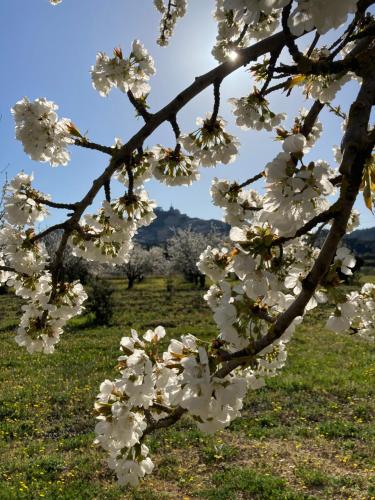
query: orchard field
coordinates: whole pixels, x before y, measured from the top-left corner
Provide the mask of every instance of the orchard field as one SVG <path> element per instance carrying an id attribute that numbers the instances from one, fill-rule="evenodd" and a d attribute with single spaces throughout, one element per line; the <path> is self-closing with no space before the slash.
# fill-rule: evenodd
<path id="1" fill-rule="evenodd" d="M 301 500 L 306 499 L 375 499 L 375 345 L 354 337 L 335 334 L 322 329 L 328 308 L 310 314 L 290 345 L 287 365 L 279 377 L 269 380 L 266 387 L 250 394 L 240 419 L 234 421 L 229 429 L 212 437 L 201 434 L 189 420 L 184 419 L 174 428 L 155 434 L 147 441 L 157 468 L 136 490 L 120 489 L 104 463 L 105 455 L 93 446 L 94 428 L 93 402 L 103 379 L 117 377 L 115 368 L 120 338 L 128 334 L 131 326 L 141 333 L 162 323 L 171 337 L 189 333 L 208 340 L 217 333 L 210 311 L 204 302 L 201 291 L 177 278 L 167 290 L 164 278 L 150 278 L 127 291 L 124 281 L 114 280 L 116 308 L 112 326 L 94 328 L 89 314 L 71 321 L 54 355 L 29 355 L 15 344 L 13 331 L 16 327 L 21 304 L 12 294 L 0 295 L 0 500 L 30 498 L 67 499 L 213 499 Z"/>

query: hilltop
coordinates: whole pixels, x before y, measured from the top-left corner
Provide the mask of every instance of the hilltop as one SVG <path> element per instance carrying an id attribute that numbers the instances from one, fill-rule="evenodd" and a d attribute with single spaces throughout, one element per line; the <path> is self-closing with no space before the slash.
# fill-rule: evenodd
<path id="1" fill-rule="evenodd" d="M 214 219 L 205 220 L 198 218 L 194 218 L 182 213 L 177 209 L 171 207 L 168 211 L 158 208 L 155 211 L 157 217 L 149 226 L 140 228 L 136 240 L 144 246 L 163 246 L 168 239 L 172 236 L 177 229 L 186 229 L 191 228 L 192 231 L 206 234 L 210 232 L 216 232 L 225 236 L 229 233 L 230 226 L 224 222 Z"/>

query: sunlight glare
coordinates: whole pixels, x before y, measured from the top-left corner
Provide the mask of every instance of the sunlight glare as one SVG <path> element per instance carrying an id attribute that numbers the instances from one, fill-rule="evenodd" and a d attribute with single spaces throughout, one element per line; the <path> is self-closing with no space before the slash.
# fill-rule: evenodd
<path id="1" fill-rule="evenodd" d="M 234 50 L 232 50 L 228 52 L 228 56 L 231 61 L 235 61 L 238 57 L 238 53 Z"/>

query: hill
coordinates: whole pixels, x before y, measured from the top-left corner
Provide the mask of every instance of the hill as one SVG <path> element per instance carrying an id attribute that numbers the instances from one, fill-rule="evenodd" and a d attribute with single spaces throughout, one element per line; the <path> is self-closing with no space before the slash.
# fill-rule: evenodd
<path id="1" fill-rule="evenodd" d="M 168 239 L 172 236 L 175 230 L 191 228 L 194 232 L 207 233 L 214 231 L 225 236 L 229 233 L 229 225 L 221 221 L 214 219 L 206 220 L 199 218 L 194 218 L 182 213 L 177 209 L 172 207 L 166 211 L 160 208 L 155 209 L 157 217 L 150 226 L 141 228 L 137 236 L 137 241 L 143 245 L 148 246 L 163 246 Z M 344 238 L 345 244 L 353 250 L 355 254 L 361 257 L 364 261 L 366 267 L 375 267 L 375 228 L 356 230 Z M 324 238 L 327 233 L 323 230 L 320 241 Z"/>
<path id="2" fill-rule="evenodd" d="M 229 233 L 230 226 L 221 221 L 213 219 L 207 220 L 197 218 L 193 218 L 181 213 L 178 209 L 171 207 L 168 211 L 158 208 L 155 211 L 157 218 L 149 226 L 140 228 L 136 240 L 144 246 L 163 246 L 166 241 L 173 235 L 175 230 L 180 229 L 186 229 L 191 228 L 194 232 L 203 233 L 216 232 L 225 236 Z"/>

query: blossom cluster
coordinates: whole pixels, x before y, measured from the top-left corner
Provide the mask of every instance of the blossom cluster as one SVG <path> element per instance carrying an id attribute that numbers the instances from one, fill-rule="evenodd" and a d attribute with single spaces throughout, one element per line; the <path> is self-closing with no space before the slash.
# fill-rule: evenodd
<path id="1" fill-rule="evenodd" d="M 129 58 L 124 58 L 122 50 L 118 48 L 114 49 L 114 53 L 112 58 L 100 51 L 97 55 L 95 64 L 91 69 L 91 75 L 93 87 L 103 96 L 107 96 L 111 89 L 115 87 L 125 93 L 131 91 L 136 98 L 140 98 L 148 94 L 150 90 L 149 79 L 155 72 L 155 66 L 152 58 L 139 40 L 133 40 L 132 48 Z"/>
<path id="2" fill-rule="evenodd" d="M 227 180 L 214 178 L 210 191 L 213 203 L 215 205 L 224 209 L 224 221 L 232 226 L 239 226 L 246 220 L 252 220 L 254 215 L 262 208 L 262 197 L 256 190 L 252 189 L 246 190 L 240 189 L 237 183 L 231 183 Z"/>
<path id="3" fill-rule="evenodd" d="M 269 131 L 278 126 L 286 117 L 286 113 L 275 114 L 270 110 L 268 101 L 256 90 L 254 93 L 240 99 L 232 98 L 228 101 L 233 105 L 233 113 L 236 118 L 236 124 L 241 128 L 245 130 L 250 129 L 260 130 L 264 129 Z"/>
<path id="4" fill-rule="evenodd" d="M 84 258 L 89 261 L 93 261 L 115 265 L 125 263 L 129 260 L 130 252 L 133 247 L 133 238 L 140 226 L 148 226 L 155 218 L 154 210 L 156 203 L 148 198 L 147 192 L 142 187 L 138 187 L 131 193 L 129 192 L 123 196 L 110 202 L 105 201 L 97 214 L 88 214 L 84 217 L 80 226 L 73 234 L 70 243 L 72 247 L 73 255 Z"/>
<path id="5" fill-rule="evenodd" d="M 214 12 L 214 17 L 218 24 L 218 31 L 217 40 L 212 52 L 216 59 L 221 62 L 235 57 L 236 49 L 248 46 L 251 40 L 261 40 L 272 34 L 280 24 L 281 9 L 289 5 L 289 0 L 216 0 L 216 8 Z M 298 0 L 292 6 L 292 11 L 287 23 L 292 35 L 299 36 L 315 28 L 319 34 L 323 35 L 331 29 L 336 28 L 346 22 L 349 14 L 355 12 L 357 5 L 357 0 L 345 0 L 338 2 L 327 2 L 323 0 L 312 1 L 308 0 Z"/>
<path id="6" fill-rule="evenodd" d="M 143 186 L 143 184 L 151 179 L 154 173 L 152 173 L 155 160 L 153 151 L 147 150 L 139 154 L 133 153 L 128 160 L 126 165 L 124 165 L 117 170 L 115 174 L 115 178 L 126 187 L 129 188 L 129 169 L 131 170 L 132 180 L 134 188 L 138 188 Z M 119 147 L 123 144 L 117 139 L 115 147 Z"/>
<path id="7" fill-rule="evenodd" d="M 160 344 L 166 333 L 163 327 L 159 326 L 154 330 L 148 330 L 141 339 L 135 330 L 131 330 L 131 336 L 122 338 L 120 345 L 122 354 L 118 359 L 120 377 L 112 381 L 106 380 L 101 384 L 95 405 L 98 422 L 96 426 L 96 443 L 108 452 L 108 465 L 117 475 L 120 484 L 136 485 L 141 477 L 152 472 L 154 465 L 148 455 L 149 450 L 143 442 L 145 436 L 155 424 L 177 411 L 186 412 L 192 416 L 200 430 L 210 434 L 228 426 L 233 419 L 239 416 L 247 390 L 261 387 L 265 377 L 272 376 L 285 361 L 285 354 L 281 342 L 275 352 L 267 348 L 260 355 L 252 367 L 224 376 L 219 376 L 220 360 L 214 348 L 207 350 L 197 338 L 190 334 L 182 336 L 180 340 L 172 339 L 166 351 L 160 353 Z"/>
<path id="8" fill-rule="evenodd" d="M 315 27 L 319 34 L 323 35 L 333 28 L 337 28 L 342 24 L 346 22 L 348 15 L 355 12 L 357 7 L 357 0 L 343 0 L 339 2 L 327 2 L 324 0 L 315 0 L 312 2 L 308 0 L 298 0 L 298 4 L 288 21 L 289 27 L 292 33 L 296 36 L 300 36 L 305 31 L 310 31 Z"/>
<path id="9" fill-rule="evenodd" d="M 361 291 L 355 291 L 351 292 L 346 296 L 344 301 L 338 303 L 335 312 L 329 318 L 326 324 L 327 328 L 336 332 L 340 332 L 348 330 L 370 340 L 374 341 L 375 320 L 374 316 L 375 304 L 375 285 L 372 283 L 367 283 L 362 286 Z"/>
<path id="10" fill-rule="evenodd" d="M 41 98 L 31 101 L 25 96 L 22 100 L 18 101 L 12 109 L 12 113 L 14 117 L 16 129 L 16 137 L 23 145 L 25 153 L 29 155 L 32 160 L 43 162 L 49 162 L 52 166 L 65 165 L 69 162 L 70 156 L 67 150 L 67 146 L 73 142 L 70 131 L 71 121 L 65 118 L 59 119 L 56 113 L 58 106 L 51 101 Z"/>
<path id="11" fill-rule="evenodd" d="M 298 158 L 303 157 L 306 139 L 301 133 L 287 136 L 283 143 L 283 152 L 279 153 L 276 158 L 267 164 L 265 169 L 266 179 L 266 193 L 264 199 L 264 206 L 265 212 L 260 215 L 260 219 L 269 222 L 282 236 L 292 236 L 300 226 L 311 218 L 327 209 L 329 205 L 326 197 L 334 192 L 334 187 L 330 181 L 332 170 L 326 162 L 321 160 L 311 162 L 307 165 L 298 166 Z"/>
<path id="12" fill-rule="evenodd" d="M 155 160 L 152 171 L 155 178 L 169 186 L 182 185 L 189 185 L 193 182 L 199 179 L 198 167 L 198 163 L 194 157 L 182 153 L 179 147 L 174 149 L 166 148 L 157 145 L 153 150 Z"/>
<path id="13" fill-rule="evenodd" d="M 219 62 L 236 58 L 236 49 L 249 45 L 252 40 L 260 40 L 272 34 L 276 29 L 279 23 L 279 12 L 273 8 L 267 8 L 263 3 L 262 8 L 256 11 L 255 15 L 251 15 L 251 11 L 245 6 L 241 6 L 238 1 L 236 5 L 228 3 L 226 0 L 216 0 L 216 8 L 214 12 L 214 17 L 218 25 L 218 33 L 216 39 L 216 43 L 213 48 L 212 53 Z M 248 19 L 247 14 L 249 13 L 253 20 Z"/>
<path id="14" fill-rule="evenodd" d="M 154 0 L 154 6 L 162 16 L 160 23 L 160 36 L 157 42 L 160 46 L 164 46 L 168 45 L 170 39 L 173 34 L 174 29 L 178 19 L 184 17 L 186 13 L 187 5 L 187 0 L 175 0 L 172 5 L 170 1 L 166 6 L 164 0 Z"/>
<path id="15" fill-rule="evenodd" d="M 115 175 L 118 180 L 127 187 L 129 186 L 129 168 L 131 171 L 132 181 L 134 187 L 139 187 L 145 182 L 153 178 L 168 186 L 189 185 L 200 178 L 198 170 L 199 164 L 193 156 L 185 154 L 178 143 L 175 148 L 168 148 L 158 145 L 149 150 L 144 151 L 140 154 L 133 154 L 126 164 L 117 171 Z"/>
<path id="16" fill-rule="evenodd" d="M 234 161 L 238 153 L 239 144 L 236 138 L 225 131 L 226 120 L 219 116 L 213 120 L 209 113 L 205 119 L 199 117 L 196 122 L 199 128 L 195 131 L 189 134 L 180 136 L 179 141 L 188 153 L 204 167 L 209 167 L 214 166 L 219 163 L 228 164 Z"/>
<path id="17" fill-rule="evenodd" d="M 38 200 L 42 200 L 42 194 L 33 188 L 32 188 L 31 184 L 33 180 L 33 176 L 21 172 L 13 179 L 9 183 L 6 187 L 4 202 L 4 207 L 5 211 L 4 216 L 9 223 L 17 226 L 32 225 L 43 220 L 48 215 L 48 211 L 44 205 Z M 44 196 L 44 200 L 49 199 L 49 196 Z"/>
<path id="18" fill-rule="evenodd" d="M 0 285 L 6 285 L 13 288 L 16 295 L 20 296 L 26 302 L 22 307 L 23 314 L 16 335 L 16 342 L 27 349 L 29 353 L 37 352 L 52 353 L 67 321 L 82 312 L 82 306 L 87 296 L 80 282 L 52 284 L 52 276 L 49 268 L 49 257 L 44 244 L 41 240 L 35 240 L 35 231 L 34 224 L 42 220 L 48 213 L 42 201 L 50 198 L 33 188 L 32 183 L 33 177 L 20 172 L 7 186 L 4 202 L 5 209 L 4 213 L 5 223 L 0 230 L 0 265 L 8 269 L 0 272 Z"/>

